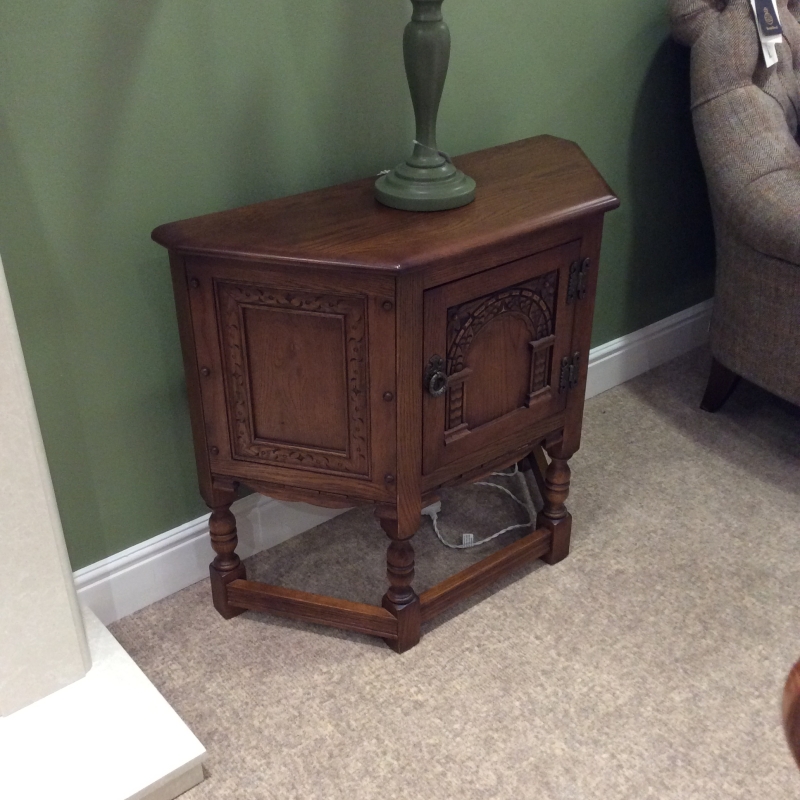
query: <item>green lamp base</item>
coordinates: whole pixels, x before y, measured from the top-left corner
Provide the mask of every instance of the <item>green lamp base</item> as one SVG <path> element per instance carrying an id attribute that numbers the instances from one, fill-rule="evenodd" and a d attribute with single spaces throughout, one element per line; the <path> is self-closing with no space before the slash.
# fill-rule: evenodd
<path id="1" fill-rule="evenodd" d="M 428 166 L 415 166 L 408 162 L 404 162 L 377 180 L 375 186 L 376 199 L 384 205 L 394 208 L 411 211 L 436 211 L 457 208 L 468 204 L 474 200 L 476 185 L 474 181 L 459 170 L 450 162 L 440 158 L 441 163 Z"/>

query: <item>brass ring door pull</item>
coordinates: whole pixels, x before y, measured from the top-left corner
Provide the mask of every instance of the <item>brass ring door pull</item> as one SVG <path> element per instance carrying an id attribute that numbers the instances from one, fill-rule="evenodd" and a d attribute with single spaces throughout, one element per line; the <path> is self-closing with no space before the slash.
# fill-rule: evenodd
<path id="1" fill-rule="evenodd" d="M 432 397 L 439 397 L 444 395 L 447 390 L 448 384 L 448 377 L 445 371 L 446 366 L 444 359 L 440 356 L 434 354 L 429 361 L 425 372 L 424 383 L 425 388 Z"/>

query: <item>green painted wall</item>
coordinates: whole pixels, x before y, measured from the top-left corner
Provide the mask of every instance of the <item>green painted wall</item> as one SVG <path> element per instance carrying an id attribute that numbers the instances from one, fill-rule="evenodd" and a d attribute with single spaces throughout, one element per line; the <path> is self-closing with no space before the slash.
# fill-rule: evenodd
<path id="1" fill-rule="evenodd" d="M 0 15 L 0 243 L 74 568 L 78 568 L 191 519 L 203 510 L 197 495 L 181 366 L 165 253 L 148 239 L 151 228 L 163 222 L 340 182 L 390 167 L 408 152 L 413 123 L 401 62 L 401 32 L 411 10 L 406 0 L 135 0 L 3 0 Z M 624 206 L 608 218 L 594 344 L 620 336 L 711 296 L 712 249 L 707 205 L 689 125 L 686 53 L 671 44 L 661 3 L 509 0 L 449 0 L 443 6 L 453 34 L 453 55 L 440 118 L 440 146 L 456 154 L 546 132 L 578 141 L 620 196 Z"/>

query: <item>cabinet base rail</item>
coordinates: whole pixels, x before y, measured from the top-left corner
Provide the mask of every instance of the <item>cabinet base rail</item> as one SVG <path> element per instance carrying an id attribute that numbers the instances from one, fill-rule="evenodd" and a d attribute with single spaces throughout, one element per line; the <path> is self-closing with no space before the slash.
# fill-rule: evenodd
<path id="1" fill-rule="evenodd" d="M 398 618 L 385 608 L 238 578 L 225 584 L 226 603 L 233 608 L 251 610 L 376 636 L 391 642 L 398 640 Z M 529 562 L 548 555 L 553 546 L 553 534 L 548 528 L 538 528 L 514 543 L 450 577 L 420 595 L 421 622 L 427 622 L 507 574 Z"/>

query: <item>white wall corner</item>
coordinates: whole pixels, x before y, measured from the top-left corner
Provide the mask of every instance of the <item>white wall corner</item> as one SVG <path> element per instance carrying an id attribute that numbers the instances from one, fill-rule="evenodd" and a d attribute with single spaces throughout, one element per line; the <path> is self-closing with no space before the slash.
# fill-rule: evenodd
<path id="1" fill-rule="evenodd" d="M 81 601 L 89 606 L 104 623 L 109 624 L 208 576 L 208 565 L 214 556 L 208 538 L 208 514 L 76 572 L 75 581 Z M 703 345 L 707 340 L 712 301 L 706 301 L 645 328 L 593 349 L 589 358 L 587 398 L 608 390 L 696 347 Z M 237 552 L 244 559 L 301 533 L 343 512 L 297 503 L 280 502 L 258 495 L 251 495 L 236 502 L 232 509 L 237 519 L 239 542 Z"/>
<path id="2" fill-rule="evenodd" d="M 2 796 L 15 800 L 42 800 L 46 798 L 79 798 L 83 800 L 171 800 L 204 780 L 202 764 L 207 751 L 105 627 L 87 608 L 84 612 L 92 665 L 85 677 L 0 720 L 0 751 L 8 768 L 4 770 Z"/>
<path id="3" fill-rule="evenodd" d="M 91 611 L 80 611 L 40 431 L 3 269 L 0 261 L 0 437 L 4 449 L 0 472 L 0 493 L 6 501 L 0 544 L 10 563 L 23 563 L 35 554 L 35 580 L 24 570 L 10 570 L 0 585 L 0 748 L 3 757 L 2 796 L 19 800 L 39 800 L 52 797 L 79 797 L 83 800 L 169 800 L 202 780 L 205 749 Z"/>
<path id="4" fill-rule="evenodd" d="M 0 532 L 0 544 L 8 564 L 21 565 L 30 562 L 31 554 L 35 554 L 35 579 L 24 569 L 8 569 L 0 586 L 0 633 L 5 646 L 0 647 L 0 716 L 9 715 L 83 677 L 91 665 L 87 640 L 79 610 L 48 466 L 3 267 L 0 260 L 0 440 L 3 444 L 3 458 L 0 464 L 0 494 L 4 499 L 4 520 Z"/>

